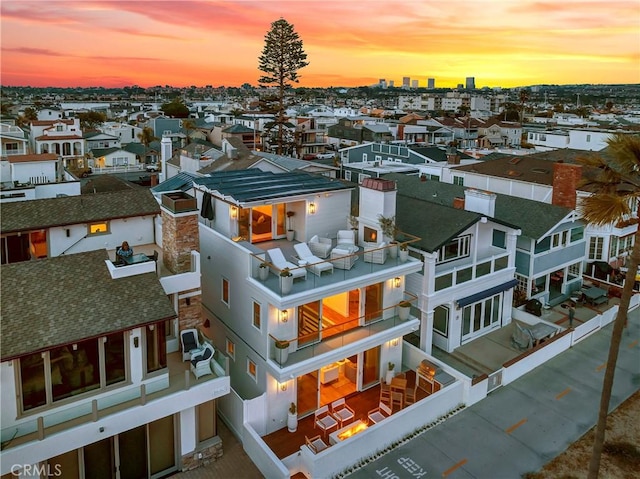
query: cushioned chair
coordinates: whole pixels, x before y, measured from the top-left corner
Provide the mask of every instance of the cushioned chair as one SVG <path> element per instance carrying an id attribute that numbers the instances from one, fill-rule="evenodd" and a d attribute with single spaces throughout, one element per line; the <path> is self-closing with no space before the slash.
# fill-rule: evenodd
<path id="1" fill-rule="evenodd" d="M 312 438 L 305 436 L 305 443 L 310 450 L 316 454 L 323 450 L 328 448 L 328 446 L 322 439 L 320 435 L 318 435 Z"/>
<path id="2" fill-rule="evenodd" d="M 211 360 L 215 351 L 212 345 L 205 343 L 202 352 L 193 355 L 191 360 L 191 364 L 190 368 L 193 374 L 198 378 L 204 375 L 211 374 L 213 373 L 210 363 Z"/>
<path id="3" fill-rule="evenodd" d="M 322 272 L 326 272 L 333 273 L 333 264 L 322 259 L 314 255 L 306 243 L 302 242 L 294 245 L 294 248 L 300 259 L 307 262 L 309 270 L 314 274 L 321 277 Z"/>
<path id="4" fill-rule="evenodd" d="M 326 439 L 326 433 L 332 429 L 337 429 L 338 423 L 336 419 L 329 413 L 328 405 L 324 405 L 315 411 L 314 416 L 314 428 L 319 427 L 323 432 Z"/>
<path id="5" fill-rule="evenodd" d="M 381 421 L 390 416 L 392 412 L 391 408 L 384 403 L 380 402 L 378 407 L 368 412 L 368 418 L 370 422 L 375 424 Z"/>
<path id="6" fill-rule="evenodd" d="M 322 258 L 327 258 L 332 248 L 332 240 L 329 238 L 319 237 L 316 235 L 309 240 L 308 245 L 312 253 L 316 256 Z"/>
<path id="7" fill-rule="evenodd" d="M 185 329 L 180 332 L 180 336 L 182 348 L 182 357 L 183 361 L 187 361 L 191 359 L 191 352 L 195 350 L 200 350 L 201 346 L 199 340 L 198 329 Z"/>
<path id="8" fill-rule="evenodd" d="M 286 260 L 280 248 L 274 248 L 267 251 L 272 264 L 279 270 L 273 271 L 275 275 L 279 275 L 280 271 L 286 268 L 288 268 L 293 276 L 294 279 L 303 277 L 302 278 L 306 279 L 306 275 L 307 271 L 305 267 L 300 267 Z"/>
<path id="9" fill-rule="evenodd" d="M 387 258 L 388 254 L 387 242 L 383 242 L 379 244 L 368 243 L 366 246 L 365 245 L 363 258 L 365 262 L 380 264 L 384 264 Z"/>
<path id="10" fill-rule="evenodd" d="M 355 413 L 353 409 L 347 405 L 344 398 L 341 398 L 331 403 L 331 412 L 332 416 L 338 420 L 341 428 L 346 423 L 352 422 L 355 417 Z"/>
<path id="11" fill-rule="evenodd" d="M 355 232 L 352 230 L 339 230 L 337 233 L 337 244 L 355 244 Z"/>

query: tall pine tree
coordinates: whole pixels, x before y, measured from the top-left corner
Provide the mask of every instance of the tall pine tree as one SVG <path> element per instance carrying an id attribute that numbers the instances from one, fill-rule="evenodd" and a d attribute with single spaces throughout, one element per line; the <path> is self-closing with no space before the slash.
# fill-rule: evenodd
<path id="1" fill-rule="evenodd" d="M 277 87 L 276 100 L 276 118 L 272 125 L 277 129 L 277 153 L 282 155 L 284 140 L 284 128 L 287 121 L 285 114 L 285 91 L 299 81 L 298 71 L 309 64 L 306 60 L 307 56 L 303 49 L 303 43 L 293 26 L 293 25 L 281 18 L 271 24 L 271 28 L 265 36 L 265 43 L 259 61 L 259 70 L 265 73 L 258 79 L 261 86 L 273 86 Z"/>

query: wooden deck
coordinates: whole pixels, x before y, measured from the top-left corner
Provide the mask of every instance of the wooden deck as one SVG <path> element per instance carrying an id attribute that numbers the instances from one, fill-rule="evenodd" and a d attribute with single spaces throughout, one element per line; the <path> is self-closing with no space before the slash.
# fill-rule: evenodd
<path id="1" fill-rule="evenodd" d="M 314 416 L 312 415 L 299 419 L 298 423 L 297 432 L 290 433 L 286 427 L 267 435 L 262 438 L 270 449 L 274 452 L 279 459 L 283 459 L 299 451 L 300 447 L 305 444 L 305 436 L 310 438 L 319 434 L 321 435 L 322 431 L 314 427 Z M 357 392 L 347 396 L 346 399 L 347 404 L 355 411 L 355 420 L 361 419 L 366 421 L 368 412 L 378 406 L 380 393 L 380 385 L 375 386 L 362 392 Z M 415 384 L 415 371 L 406 371 L 407 379 L 409 384 Z M 417 401 L 426 398 L 428 394 L 420 389 L 417 389 Z M 328 442 L 327 438 L 324 442 Z"/>

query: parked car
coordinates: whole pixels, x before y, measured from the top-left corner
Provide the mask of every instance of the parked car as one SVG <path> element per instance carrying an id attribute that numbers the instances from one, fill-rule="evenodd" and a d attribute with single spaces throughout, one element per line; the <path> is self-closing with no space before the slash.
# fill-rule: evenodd
<path id="1" fill-rule="evenodd" d="M 78 177 L 83 178 L 87 178 L 91 173 L 92 175 L 92 170 L 89 166 L 85 168 L 67 168 L 67 170 L 75 176 Z"/>
<path id="2" fill-rule="evenodd" d="M 156 163 L 148 163 L 150 164 L 146 164 L 146 171 L 153 172 L 161 171 L 160 170 L 160 164 Z"/>
<path id="3" fill-rule="evenodd" d="M 335 157 L 335 153 L 322 153 L 316 155 L 316 159 L 332 159 Z"/>
<path id="4" fill-rule="evenodd" d="M 301 158 L 304 160 L 313 160 L 317 158 L 317 154 L 306 154 Z"/>

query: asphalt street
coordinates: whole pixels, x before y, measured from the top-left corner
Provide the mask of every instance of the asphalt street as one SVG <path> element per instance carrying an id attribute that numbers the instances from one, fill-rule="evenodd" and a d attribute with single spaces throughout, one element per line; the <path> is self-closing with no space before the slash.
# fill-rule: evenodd
<path id="1" fill-rule="evenodd" d="M 519 478 L 525 473 L 538 471 L 547 463 L 565 450 L 596 424 L 603 379 L 613 323 L 509 385 L 497 389 L 486 398 L 393 450 L 349 475 L 349 479 L 460 478 L 497 479 Z M 620 349 L 610 405 L 612 411 L 640 388 L 640 307 L 630 313 Z"/>

